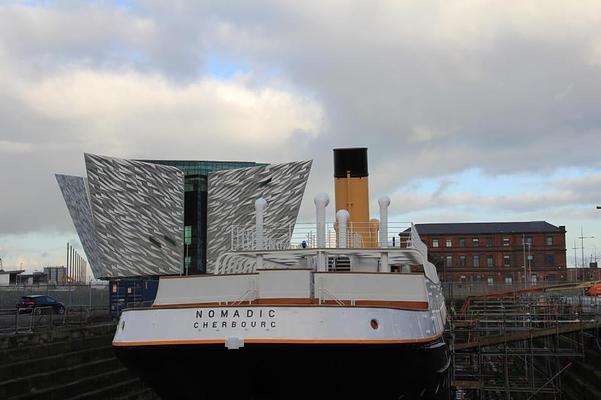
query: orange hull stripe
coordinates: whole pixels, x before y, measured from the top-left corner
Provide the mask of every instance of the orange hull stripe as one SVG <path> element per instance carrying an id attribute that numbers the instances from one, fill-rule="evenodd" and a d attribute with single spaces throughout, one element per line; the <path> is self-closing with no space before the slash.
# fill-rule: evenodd
<path id="1" fill-rule="evenodd" d="M 392 344 L 415 343 L 423 343 L 432 341 L 438 339 L 442 334 L 430 337 L 417 339 L 245 339 L 243 343 L 266 344 Z M 112 345 L 118 347 L 148 346 L 161 345 L 180 345 L 203 344 L 224 344 L 226 340 L 220 339 L 214 339 L 210 340 L 171 340 L 149 341 L 127 342 L 113 342 Z"/>

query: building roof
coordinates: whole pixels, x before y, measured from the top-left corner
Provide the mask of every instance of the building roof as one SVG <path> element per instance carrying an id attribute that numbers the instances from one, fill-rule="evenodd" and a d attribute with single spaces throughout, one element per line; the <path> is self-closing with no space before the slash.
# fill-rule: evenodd
<path id="1" fill-rule="evenodd" d="M 26 271 L 24 270 L 6 270 L 0 269 L 0 274 L 20 274 Z"/>
<path id="2" fill-rule="evenodd" d="M 417 231 L 422 235 L 463 234 L 491 234 L 514 233 L 554 233 L 565 232 L 565 226 L 557 227 L 545 221 L 530 221 L 526 222 L 487 222 L 465 223 L 443 223 L 421 224 L 416 224 Z"/>

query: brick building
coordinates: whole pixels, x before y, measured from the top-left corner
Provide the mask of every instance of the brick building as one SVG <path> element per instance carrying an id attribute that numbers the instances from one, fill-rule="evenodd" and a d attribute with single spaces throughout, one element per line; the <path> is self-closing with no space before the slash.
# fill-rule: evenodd
<path id="1" fill-rule="evenodd" d="M 567 280 L 566 263 L 565 226 L 558 227 L 543 221 L 527 222 L 452 223 L 417 224 L 416 227 L 422 239 L 428 248 L 429 261 L 436 265 L 441 281 L 486 282 L 491 285 L 502 283 L 506 284 L 524 282 L 525 274 L 524 264 L 526 264 L 526 279 L 533 283 L 543 281 L 563 281 Z"/>

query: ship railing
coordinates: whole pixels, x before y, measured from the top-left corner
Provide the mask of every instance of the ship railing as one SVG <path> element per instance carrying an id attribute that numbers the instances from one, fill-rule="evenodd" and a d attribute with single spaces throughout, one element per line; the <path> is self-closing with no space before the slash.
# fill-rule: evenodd
<path id="1" fill-rule="evenodd" d="M 232 306 L 238 306 L 242 304 L 243 302 L 248 301 L 248 304 L 251 304 L 253 300 L 255 300 L 258 296 L 258 291 L 255 289 L 250 289 L 241 295 L 239 299 L 233 302 L 232 301 Z"/>
<path id="2" fill-rule="evenodd" d="M 341 306 L 345 306 L 345 303 L 334 295 L 327 289 L 323 287 L 319 287 L 318 290 L 318 301 L 320 305 L 326 300 L 327 300 L 324 295 L 325 294 L 330 299 L 334 301 L 337 305 Z M 355 301 L 351 299 L 351 305 L 354 306 Z"/>
<path id="3" fill-rule="evenodd" d="M 263 241 L 262 246 L 257 246 L 256 226 L 237 225 L 231 226 L 231 251 L 282 250 L 308 248 L 385 248 L 400 249 L 404 248 L 427 252 L 427 248 L 421 241 L 412 224 L 408 222 L 389 222 L 386 237 L 386 246 L 381 246 L 377 222 L 363 223 L 349 222 L 346 231 L 346 243 L 339 243 L 339 228 L 335 222 L 326 222 L 325 227 L 325 246 L 318 245 L 316 224 L 312 223 L 301 223 L 286 225 L 271 225 L 267 224 L 263 226 Z"/>

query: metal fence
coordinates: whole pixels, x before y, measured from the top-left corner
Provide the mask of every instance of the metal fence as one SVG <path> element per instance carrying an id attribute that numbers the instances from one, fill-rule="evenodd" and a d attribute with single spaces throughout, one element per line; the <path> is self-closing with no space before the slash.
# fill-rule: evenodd
<path id="1" fill-rule="evenodd" d="M 15 308 L 16 304 L 22 296 L 33 295 L 48 295 L 63 303 L 66 307 L 75 306 L 86 306 L 90 307 L 105 306 L 109 306 L 109 288 L 107 284 L 76 284 L 64 285 L 41 284 L 37 285 L 20 285 L 0 286 L 0 309 Z"/>
<path id="2" fill-rule="evenodd" d="M 83 325 L 97 322 L 110 321 L 109 305 L 97 307 L 81 306 L 75 306 L 65 307 L 65 313 L 57 314 L 52 307 L 37 307 L 35 310 L 27 312 L 20 312 L 15 309 L 0 309 L 0 334 L 10 334 L 27 333 L 37 331 L 69 326 Z"/>
<path id="3" fill-rule="evenodd" d="M 65 326 L 85 324 L 98 321 L 111 320 L 109 301 L 109 287 L 105 284 L 100 285 L 96 284 L 62 285 L 41 284 L 39 285 L 15 285 L 0 287 L 0 333 L 7 334 L 20 333 Z M 64 304 L 64 313 L 57 314 L 52 307 L 36 307 L 33 311 L 27 310 L 18 311 L 16 305 L 22 297 L 29 295 L 47 295 Z"/>

